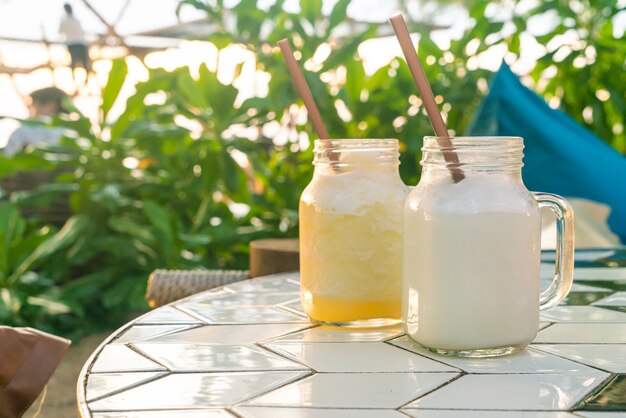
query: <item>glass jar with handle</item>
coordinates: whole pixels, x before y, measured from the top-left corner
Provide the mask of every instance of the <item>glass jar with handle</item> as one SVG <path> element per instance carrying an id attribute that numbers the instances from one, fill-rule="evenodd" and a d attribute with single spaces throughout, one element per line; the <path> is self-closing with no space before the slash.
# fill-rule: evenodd
<path id="1" fill-rule="evenodd" d="M 523 139 L 518 137 L 451 137 L 444 147 L 438 137 L 425 137 L 422 152 L 423 171 L 420 182 L 407 198 L 404 211 L 403 306 L 407 334 L 423 347 L 444 354 L 472 357 L 482 357 L 508 354 L 522 349 L 535 338 L 539 323 L 539 311 L 554 306 L 564 299 L 572 285 L 574 256 L 573 212 L 566 200 L 556 195 L 529 192 L 521 181 Z M 550 287 L 540 295 L 541 207 L 551 208 L 557 218 L 558 237 L 556 273 Z M 446 161 L 446 153 L 456 153 L 460 162 L 452 167 Z M 464 178 L 456 183 L 451 175 L 452 170 L 462 170 Z"/>

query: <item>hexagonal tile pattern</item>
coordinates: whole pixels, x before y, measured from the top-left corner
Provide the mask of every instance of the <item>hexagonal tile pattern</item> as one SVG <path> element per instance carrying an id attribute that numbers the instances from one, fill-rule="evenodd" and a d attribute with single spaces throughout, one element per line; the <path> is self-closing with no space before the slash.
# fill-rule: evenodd
<path id="1" fill-rule="evenodd" d="M 142 412 L 138 411 L 120 411 L 118 412 L 106 412 L 93 414 L 93 418 L 172 418 L 172 411 L 146 411 Z M 210 409 L 204 409 L 200 410 L 175 410 L 176 418 L 235 418 L 235 416 L 224 410 Z"/>
<path id="2" fill-rule="evenodd" d="M 342 328 L 323 325 L 304 330 L 299 332 L 289 334 L 278 337 L 272 339 L 272 341 L 281 342 L 335 342 L 339 343 L 346 342 L 380 342 L 394 337 L 403 334 L 403 329 L 401 325 L 396 325 L 388 327 L 365 329 Z"/>
<path id="3" fill-rule="evenodd" d="M 245 405 L 283 407 L 353 408 L 372 408 L 395 409 L 416 398 L 442 385 L 459 375 L 455 373 L 337 373 L 327 374 L 319 373 L 280 388 L 247 402 Z"/>
<path id="4" fill-rule="evenodd" d="M 574 344 L 578 343 L 601 344 L 605 343 L 622 344 L 626 344 L 626 324 L 622 323 L 591 323 L 587 324 L 569 323 L 557 323 L 540 331 L 535 339 L 535 343 L 553 343 Z"/>
<path id="5" fill-rule="evenodd" d="M 367 329 L 324 327 L 308 321 L 300 306 L 298 273 L 288 273 L 244 281 L 198 294 L 151 312 L 130 323 L 94 352 L 93 360 L 85 366 L 78 384 L 79 407 L 83 418 L 327 418 L 604 418 L 626 417 L 626 268 L 597 268 L 598 262 L 590 259 L 592 267 L 576 268 L 572 292 L 560 306 L 542 312 L 540 329 L 532 346 L 519 353 L 498 358 L 468 359 L 443 356 L 424 350 L 404 334 L 402 325 Z M 555 265 L 544 262 L 541 276 L 549 277 Z M 590 251 L 588 257 L 598 257 L 599 251 Z"/>
<path id="6" fill-rule="evenodd" d="M 136 372 L 132 373 L 103 373 L 91 374 L 88 378 L 87 382 L 88 402 L 102 397 L 108 395 L 154 380 L 167 374 L 166 372 Z"/>
<path id="7" fill-rule="evenodd" d="M 626 291 L 621 291 L 613 294 L 605 298 L 599 300 L 593 303 L 593 305 L 604 306 L 626 306 Z"/>
<path id="8" fill-rule="evenodd" d="M 613 375 L 601 388 L 588 396 L 578 405 L 578 408 L 584 410 L 609 411 L 626 411 L 626 374 Z"/>
<path id="9" fill-rule="evenodd" d="M 126 344 L 126 343 L 152 339 L 157 337 L 195 328 L 198 326 L 196 325 L 189 325 L 185 324 L 181 325 L 160 325 L 154 324 L 152 325 L 135 325 L 126 330 L 117 338 L 112 342 L 116 344 Z"/>
<path id="10" fill-rule="evenodd" d="M 541 316 L 542 320 L 557 322 L 570 322 L 585 323 L 589 322 L 594 323 L 604 322 L 615 323 L 626 323 L 626 313 L 617 312 L 593 306 L 558 306 L 542 312 Z"/>
<path id="11" fill-rule="evenodd" d="M 196 318 L 172 306 L 165 306 L 152 312 L 148 315 L 141 317 L 135 324 L 155 324 L 159 325 L 178 324 L 201 324 L 202 322 Z"/>
<path id="12" fill-rule="evenodd" d="M 91 373 L 118 372 L 153 371 L 159 371 L 166 370 L 165 367 L 124 345 L 116 344 L 112 344 L 103 348 L 91 369 Z"/>
<path id="13" fill-rule="evenodd" d="M 241 345 L 252 344 L 275 337 L 310 328 L 312 324 L 260 324 L 256 325 L 242 324 L 243 325 L 223 326 L 207 326 L 184 331 L 150 339 L 150 341 L 159 342 L 192 342 L 231 345 Z"/>
<path id="14" fill-rule="evenodd" d="M 541 344 L 534 346 L 539 350 L 550 353 L 610 372 L 626 374 L 626 345 L 608 344 Z"/>
<path id="15" fill-rule="evenodd" d="M 298 284 L 293 282 L 293 278 L 298 279 L 299 274 L 297 273 L 290 272 L 288 273 L 277 274 L 270 277 L 258 278 L 251 280 L 236 282 L 225 287 L 237 293 L 241 293 L 265 291 L 273 293 L 292 292 L 299 294 L 300 289 Z"/>
<path id="16" fill-rule="evenodd" d="M 196 373 L 170 374 L 161 378 L 110 396 L 105 397 L 90 403 L 90 409 L 95 412 L 122 411 L 194 409 L 229 406 L 274 389 L 301 377 L 307 373 L 295 372 L 235 372 L 231 373 Z"/>
<path id="17" fill-rule="evenodd" d="M 610 281 L 619 280 L 621 281 L 626 280 L 626 268 L 622 267 L 609 268 L 593 267 L 587 268 L 575 268 L 574 273 L 574 280 L 593 280 L 595 281 L 604 280 Z"/>
<path id="18" fill-rule="evenodd" d="M 371 343 L 367 344 L 353 343 L 321 343 L 268 343 L 264 345 L 277 353 L 299 362 L 320 373 L 360 372 L 364 373 L 377 372 L 459 372 L 459 370 L 423 356 L 412 353 L 384 343 Z"/>
<path id="19" fill-rule="evenodd" d="M 269 292 L 260 294 L 255 292 L 235 293 L 230 292 L 221 295 L 204 299 L 200 299 L 196 300 L 192 303 L 190 302 L 183 305 L 176 305 L 182 307 L 194 306 L 203 307 L 209 306 L 218 308 L 225 307 L 270 307 L 278 304 L 291 302 L 300 297 L 298 292 Z"/>
<path id="20" fill-rule="evenodd" d="M 533 411 L 498 411 L 476 410 L 424 410 L 402 409 L 403 412 L 413 418 L 578 418 L 574 414 L 566 412 L 547 412 L 543 411 L 539 412 Z"/>
<path id="21" fill-rule="evenodd" d="M 149 411 L 145 412 L 133 411 L 120 411 L 118 412 L 100 412 L 93 414 L 93 418 L 172 418 L 172 411 Z M 228 412 L 222 409 L 209 409 L 187 410 L 182 410 L 180 409 L 176 411 L 176 418 L 235 418 L 235 416 Z"/>
<path id="22" fill-rule="evenodd" d="M 524 410 L 566 410 L 571 408 L 579 401 L 608 378 L 610 374 L 599 372 L 588 373 L 552 374 L 469 375 L 463 376 L 450 384 L 409 404 L 407 408 L 445 409 Z"/>
<path id="23" fill-rule="evenodd" d="M 390 342 L 393 344 L 437 361 L 457 368 L 471 374 L 509 374 L 564 373 L 595 372 L 594 369 L 579 363 L 561 358 L 530 348 L 515 354 L 501 357 L 476 359 L 466 358 L 458 358 L 436 354 L 422 348 L 406 336 L 404 336 Z"/>
<path id="24" fill-rule="evenodd" d="M 205 319 L 208 323 L 215 324 L 224 324 L 285 323 L 309 323 L 308 319 L 302 316 L 271 306 L 235 306 L 219 307 L 199 305 L 185 305 L 182 309 L 198 317 Z"/>
<path id="25" fill-rule="evenodd" d="M 135 343 L 133 347 L 148 357 L 153 359 L 166 366 L 172 372 L 212 372 L 239 371 L 243 370 L 252 371 L 291 370 L 308 370 L 307 368 L 299 364 L 281 357 L 255 346 L 206 344 L 190 344 L 154 343 Z"/>
<path id="26" fill-rule="evenodd" d="M 351 409 L 317 408 L 295 408 L 273 407 L 249 407 L 244 406 L 235 408 L 235 412 L 242 418 L 328 418 L 332 417 L 349 418 L 407 418 L 404 414 L 395 410 L 367 409 L 349 410 Z"/>

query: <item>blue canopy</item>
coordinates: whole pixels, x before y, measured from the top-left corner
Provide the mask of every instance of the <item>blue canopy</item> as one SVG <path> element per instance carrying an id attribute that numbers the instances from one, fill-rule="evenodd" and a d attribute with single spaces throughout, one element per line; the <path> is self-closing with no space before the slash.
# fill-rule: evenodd
<path id="1" fill-rule="evenodd" d="M 479 110 L 469 130 L 469 135 L 520 136 L 524 138 L 525 148 L 524 166 L 522 170 L 523 181 L 530 190 L 554 193 L 567 197 L 586 199 L 608 205 L 612 209 L 607 223 L 612 231 L 619 236 L 622 243 L 626 243 L 626 158 L 563 112 L 550 108 L 541 97 L 523 85 L 504 62 L 491 82 L 490 92 Z"/>

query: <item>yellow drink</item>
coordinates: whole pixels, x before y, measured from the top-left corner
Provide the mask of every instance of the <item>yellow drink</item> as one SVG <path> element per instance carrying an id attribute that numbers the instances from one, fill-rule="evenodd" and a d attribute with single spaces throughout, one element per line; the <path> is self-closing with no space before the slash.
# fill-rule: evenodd
<path id="1" fill-rule="evenodd" d="M 355 325 L 369 325 L 361 321 L 387 322 L 400 320 L 401 314 L 402 266 L 402 209 L 407 190 L 397 174 L 397 164 L 382 164 L 375 159 L 372 165 L 363 163 L 361 154 L 358 161 L 352 161 L 335 170 L 317 170 L 313 180 L 303 193 L 300 202 L 300 251 L 301 297 L 303 309 L 314 320 L 329 323 Z"/>

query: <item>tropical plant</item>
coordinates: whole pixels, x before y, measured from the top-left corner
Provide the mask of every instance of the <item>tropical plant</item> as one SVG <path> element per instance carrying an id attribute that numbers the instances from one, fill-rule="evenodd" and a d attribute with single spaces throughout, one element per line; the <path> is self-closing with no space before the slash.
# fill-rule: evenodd
<path id="1" fill-rule="evenodd" d="M 401 175 L 409 185 L 418 182 L 421 137 L 432 131 L 404 61 L 396 58 L 369 74 L 356 53 L 358 45 L 377 34 L 377 27 L 368 24 L 353 34 L 336 36 L 337 27 L 345 21 L 350 0 L 339 0 L 324 17 L 321 0 L 302 0 L 300 13 L 285 11 L 281 0 L 261 8 L 256 0 L 243 0 L 228 10 L 221 0 L 183 0 L 180 7 L 194 7 L 206 12 L 213 22 L 232 22 L 207 39 L 221 49 L 235 42 L 256 53 L 256 69 L 270 75 L 268 95 L 237 102 L 238 90 L 231 84 L 225 86 L 205 64 L 193 71 L 185 67 L 168 72 L 163 69 L 150 69 L 148 80 L 137 84 L 120 118 L 109 117 L 127 77 L 127 64 L 122 60 L 113 62 L 96 125 L 74 108 L 69 116 L 56 118 L 51 124 L 67 129 L 62 143 L 0 160 L 0 178 L 20 170 L 56 169 L 55 182 L 14 195 L 0 206 L 0 322 L 15 324 L 28 324 L 65 333 L 87 332 L 123 321 L 136 310 L 146 309 L 143 297 L 147 275 L 156 268 L 247 268 L 248 241 L 255 238 L 297 236 L 297 198 L 312 174 L 310 141 L 315 138 L 274 41 L 288 36 L 301 53 L 306 77 L 333 137 L 395 137 L 401 139 Z M 619 149 L 625 151 L 623 129 L 625 110 L 623 100 L 626 53 L 623 34 L 613 34 L 610 20 L 619 10 L 617 1 L 547 0 L 525 11 L 506 1 L 473 1 L 465 2 L 436 1 L 439 13 L 450 7 L 465 10 L 473 23 L 447 46 L 431 41 L 431 26 L 414 22 L 409 26 L 419 34 L 418 49 L 449 126 L 459 134 L 465 130 L 486 91 L 491 72 L 477 65 L 478 57 L 493 48 L 507 46 L 510 60 L 515 60 L 527 35 L 548 46 L 530 75 L 537 90 L 555 103 L 556 96 L 564 109 Z M 16 209 L 45 208 L 61 196 L 69 200 L 73 215 L 60 229 L 35 218 L 24 219 Z M 549 14 L 555 26 L 537 35 L 532 31 L 533 17 Z M 561 35 L 574 29 L 580 42 L 569 45 L 569 55 Z M 575 5 L 582 5 L 588 12 L 572 14 Z M 585 76 L 590 81 L 581 87 L 580 78 Z M 595 62 L 587 56 L 595 49 Z"/>
<path id="2" fill-rule="evenodd" d="M 79 313 L 83 310 L 80 304 L 72 306 L 62 300 L 59 283 L 64 275 L 64 264 L 54 264 L 44 269 L 43 264 L 50 264 L 51 255 L 75 243 L 77 236 L 85 222 L 85 218 L 81 216 L 72 217 L 61 230 L 57 231 L 48 226 L 34 227 L 26 222 L 15 206 L 7 202 L 0 202 L 0 323 L 18 326 L 34 326 L 48 330 L 59 316 L 71 312 Z"/>

